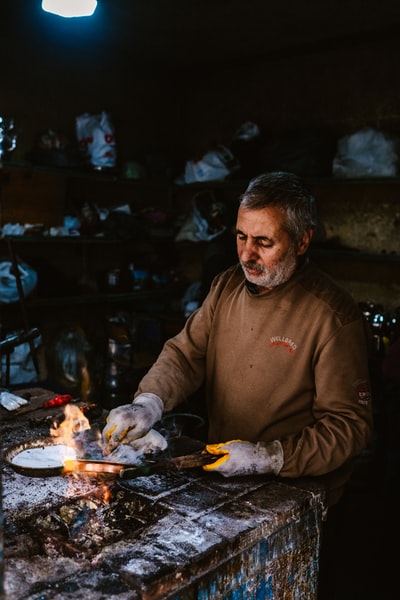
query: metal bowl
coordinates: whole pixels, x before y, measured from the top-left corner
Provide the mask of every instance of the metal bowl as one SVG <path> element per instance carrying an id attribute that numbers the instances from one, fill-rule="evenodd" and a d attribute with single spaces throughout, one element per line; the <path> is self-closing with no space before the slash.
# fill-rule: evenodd
<path id="1" fill-rule="evenodd" d="M 169 439 L 172 436 L 184 436 L 195 437 L 205 425 L 205 419 L 198 415 L 191 413 L 177 413 L 172 412 L 164 415 L 156 428 Z"/>

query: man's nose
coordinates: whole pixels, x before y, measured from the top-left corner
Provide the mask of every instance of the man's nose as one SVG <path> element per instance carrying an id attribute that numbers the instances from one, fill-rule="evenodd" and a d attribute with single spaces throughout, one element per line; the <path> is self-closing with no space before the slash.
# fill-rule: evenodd
<path id="1" fill-rule="evenodd" d="M 247 262 L 255 258 L 257 258 L 258 254 L 257 255 L 256 249 L 254 245 L 251 241 L 247 240 L 239 249 L 239 254 L 240 258 L 243 262 Z"/>

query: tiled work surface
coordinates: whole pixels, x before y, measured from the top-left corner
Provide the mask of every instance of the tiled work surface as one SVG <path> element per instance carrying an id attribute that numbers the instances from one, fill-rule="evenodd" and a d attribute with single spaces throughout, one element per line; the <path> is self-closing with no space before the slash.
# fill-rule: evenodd
<path id="1" fill-rule="evenodd" d="M 309 482 L 288 483 L 260 478 L 223 479 L 216 474 L 206 474 L 200 469 L 164 473 L 127 480 L 112 480 L 66 477 L 33 478 L 19 475 L 5 465 L 3 473 L 4 559 L 4 600 L 101 600 L 169 599 L 174 600 L 223 600 L 268 598 L 274 600 L 315 599 L 316 595 L 320 524 L 323 507 L 323 495 Z"/>

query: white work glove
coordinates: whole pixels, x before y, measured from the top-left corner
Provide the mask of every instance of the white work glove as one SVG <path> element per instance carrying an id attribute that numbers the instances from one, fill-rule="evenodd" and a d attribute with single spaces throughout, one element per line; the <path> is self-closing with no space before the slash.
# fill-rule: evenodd
<path id="1" fill-rule="evenodd" d="M 203 466 L 203 470 L 211 472 L 217 472 L 226 477 L 247 475 L 266 474 L 278 475 L 283 465 L 284 460 L 282 444 L 279 441 L 251 443 L 251 442 L 239 440 L 232 440 L 224 443 L 214 444 L 210 444 L 206 446 L 206 450 L 209 454 L 220 456 L 215 462 Z"/>
<path id="2" fill-rule="evenodd" d="M 161 419 L 163 412 L 163 404 L 161 400 L 157 395 L 150 393 L 142 393 L 137 396 L 131 404 L 119 406 L 111 410 L 107 418 L 107 423 L 101 434 L 106 445 L 105 450 L 107 454 L 116 448 L 121 443 L 128 444 L 137 439 L 147 434 L 154 424 Z"/>
<path id="3" fill-rule="evenodd" d="M 107 459 L 117 462 L 135 464 L 141 465 L 146 459 L 151 459 L 158 455 L 168 447 L 168 443 L 162 434 L 152 428 L 147 434 L 142 437 L 132 441 L 128 444 L 121 444 L 110 453 L 107 457 Z"/>

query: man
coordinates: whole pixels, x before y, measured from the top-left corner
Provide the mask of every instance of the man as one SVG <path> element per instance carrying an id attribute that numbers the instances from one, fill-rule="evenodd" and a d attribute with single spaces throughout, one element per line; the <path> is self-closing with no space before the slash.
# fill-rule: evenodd
<path id="1" fill-rule="evenodd" d="M 122 442 L 127 443 L 146 434 L 165 412 L 174 408 L 205 384 L 208 419 L 208 452 L 219 457 L 213 464 L 203 467 L 208 471 L 218 472 L 226 477 L 251 474 L 278 475 L 285 478 L 316 477 L 327 487 L 329 505 L 337 501 L 351 472 L 351 460 L 367 446 L 372 430 L 372 414 L 369 388 L 367 324 L 358 306 L 349 295 L 308 260 L 307 253 L 316 224 L 313 196 L 297 176 L 282 171 L 260 175 L 252 180 L 240 200 L 236 226 L 237 248 L 239 263 L 215 277 L 208 294 L 200 308 L 191 315 L 180 333 L 166 342 L 156 362 L 141 381 L 132 404 L 118 407 L 111 411 L 103 435 L 110 451 Z"/>

